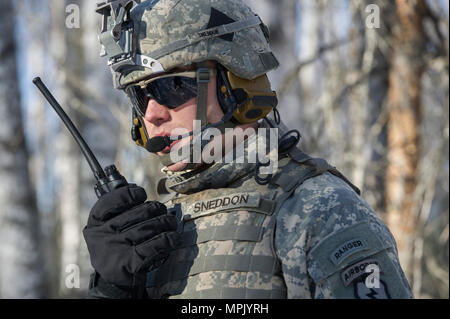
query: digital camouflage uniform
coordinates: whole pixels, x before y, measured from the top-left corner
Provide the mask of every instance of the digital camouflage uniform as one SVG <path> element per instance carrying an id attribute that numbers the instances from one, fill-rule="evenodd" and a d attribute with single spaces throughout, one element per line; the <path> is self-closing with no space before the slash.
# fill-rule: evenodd
<path id="1" fill-rule="evenodd" d="M 178 216 L 182 243 L 160 267 L 147 274 L 147 295 L 151 298 L 412 298 L 411 290 L 399 264 L 395 241 L 388 229 L 368 205 L 357 193 L 357 189 L 336 170 L 323 160 L 311 158 L 297 148 L 279 159 L 278 168 L 267 185 L 261 185 L 255 181 L 255 164 L 238 162 L 217 163 L 204 170 L 169 175 L 165 182 L 168 193 L 161 194 L 158 200 L 166 204 L 170 213 Z M 121 26 L 124 14 L 119 12 L 115 21 L 109 17 L 104 24 L 100 40 L 108 57 L 116 88 L 123 89 L 149 77 L 165 73 L 176 67 L 211 60 L 218 62 L 232 73 L 248 81 L 264 75 L 279 65 L 270 49 L 268 30 L 257 15 L 240 0 L 152 0 L 143 2 L 131 10 L 132 30 L 126 22 L 119 40 L 111 38 L 111 29 Z M 197 103 L 197 119 L 207 112 L 200 84 L 198 98 L 204 104 Z M 255 135 L 247 140 L 247 155 L 255 151 Z M 90 297 L 108 297 L 91 286 Z M 130 44 L 131 31 L 136 40 L 135 47 Z"/>
<path id="2" fill-rule="evenodd" d="M 388 229 L 346 179 L 324 161 L 311 158 L 296 148 L 290 155 L 280 160 L 278 169 L 270 183 L 264 186 L 254 182 L 254 164 L 218 163 L 198 174 L 169 177 L 166 185 L 173 190 L 173 197 L 164 203 L 181 216 L 180 230 L 183 234 L 183 246 L 173 252 L 165 264 L 148 275 L 147 291 L 150 298 L 377 298 L 412 298 L 411 290 L 399 264 L 395 241 Z M 379 267 L 379 288 L 366 288 L 365 279 L 371 273 L 364 273 L 368 264 Z M 249 141 L 250 150 L 255 143 L 254 135 Z"/>

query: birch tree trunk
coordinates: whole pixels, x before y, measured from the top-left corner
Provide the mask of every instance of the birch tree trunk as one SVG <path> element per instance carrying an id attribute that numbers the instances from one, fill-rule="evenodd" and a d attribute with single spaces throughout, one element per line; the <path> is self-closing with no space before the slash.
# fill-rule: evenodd
<path id="1" fill-rule="evenodd" d="M 45 270 L 43 266 L 39 216 L 36 208 L 35 195 L 31 184 L 28 166 L 28 154 L 25 142 L 18 83 L 15 42 L 14 35 L 15 17 L 12 0 L 0 1 L 0 62 L 0 78 L 4 80 L 0 82 L 0 117 L 3 122 L 0 128 L 0 266 L 0 298 L 40 298 L 45 296 Z"/>
<path id="2" fill-rule="evenodd" d="M 388 164 L 386 176 L 386 190 L 387 222 L 397 242 L 400 261 L 407 277 L 411 278 L 414 237 L 417 226 L 417 220 L 414 209 L 414 195 L 417 185 L 417 171 L 419 156 L 419 127 L 421 120 L 421 80 L 424 67 L 422 57 L 424 50 L 424 37 L 423 20 L 425 8 L 425 0 L 412 1 L 396 0 L 396 9 L 398 21 L 393 30 L 393 55 L 391 59 L 391 67 L 389 79 L 388 108 Z"/>
<path id="3" fill-rule="evenodd" d="M 59 224 L 58 231 L 58 250 L 59 254 L 58 263 L 59 269 L 52 279 L 56 284 L 56 294 L 60 297 L 73 297 L 71 286 L 67 287 L 66 279 L 72 269 L 79 268 L 78 259 L 78 251 L 81 239 L 81 227 L 79 219 L 80 207 L 80 151 L 66 128 L 61 122 L 59 131 L 55 136 L 53 153 L 55 164 L 56 194 L 55 203 Z M 69 49 L 70 31 L 66 26 L 66 1 L 56 0 L 50 0 L 51 17 L 50 51 L 56 67 L 53 79 L 55 89 L 53 93 L 75 125 L 79 125 L 77 113 L 72 110 L 76 99 L 68 86 L 69 77 L 74 76 L 70 73 L 81 67 L 77 63 L 78 52 L 73 47 Z M 61 121 L 57 117 L 55 121 Z"/>
<path id="4" fill-rule="evenodd" d="M 391 1 L 380 1 L 376 2 L 380 9 L 380 27 L 367 30 L 370 38 L 369 41 L 374 42 L 373 63 L 370 76 L 367 80 L 369 88 L 367 99 L 368 124 L 369 128 L 367 132 L 368 136 L 368 143 L 371 147 L 369 162 L 365 173 L 364 190 L 365 188 L 364 197 L 371 205 L 380 217 L 386 218 L 385 181 L 387 138 L 387 95 L 389 88 L 389 64 L 390 52 L 387 48 L 386 42 L 392 37 L 391 31 L 393 22 L 395 21 L 395 3 Z M 373 4 L 373 0 L 365 0 L 363 5 L 367 6 Z M 367 15 L 367 12 L 361 8 L 362 13 Z"/>
<path id="5" fill-rule="evenodd" d="M 18 18 L 23 29 L 19 35 L 22 42 L 18 49 L 26 62 L 26 73 L 22 77 L 27 76 L 26 81 L 30 88 L 27 93 L 28 98 L 23 100 L 24 108 L 24 126 L 25 132 L 32 132 L 32 134 L 26 133 L 29 155 L 30 178 L 33 182 L 36 190 L 37 206 L 40 216 L 40 224 L 42 235 L 41 242 L 45 259 L 43 267 L 49 275 L 47 283 L 48 289 L 46 298 L 54 297 L 55 285 L 49 274 L 57 274 L 58 267 L 57 262 L 59 253 L 57 249 L 56 227 L 57 221 L 53 207 L 52 188 L 53 175 L 52 170 L 53 165 L 52 146 L 49 142 L 52 138 L 52 130 L 50 126 L 49 114 L 53 112 L 44 98 L 31 82 L 32 77 L 39 76 L 48 81 L 48 69 L 49 55 L 47 51 L 48 45 L 48 36 L 41 30 L 50 30 L 50 13 L 48 0 L 26 0 L 22 2 L 16 2 L 16 8 L 20 14 Z M 39 24 L 42 28 L 35 28 Z"/>
<path id="6" fill-rule="evenodd" d="M 299 83 L 295 87 L 297 91 L 299 113 L 299 123 L 296 128 L 301 128 L 301 132 L 305 137 L 302 143 L 306 151 L 312 154 L 318 154 L 320 150 L 317 131 L 318 117 L 318 102 L 322 93 L 321 87 L 323 87 L 322 75 L 324 70 L 316 62 L 302 67 L 297 76 Z M 300 31 L 296 41 L 297 48 L 297 58 L 298 62 L 307 61 L 315 56 L 321 44 L 321 40 L 320 35 L 323 28 L 320 23 L 320 19 L 322 12 L 322 1 L 312 1 L 298 0 L 299 11 L 297 19 Z"/>

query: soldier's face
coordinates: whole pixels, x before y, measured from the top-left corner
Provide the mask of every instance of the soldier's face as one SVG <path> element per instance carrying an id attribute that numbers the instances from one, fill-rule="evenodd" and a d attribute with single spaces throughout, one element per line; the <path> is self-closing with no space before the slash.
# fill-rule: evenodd
<path id="1" fill-rule="evenodd" d="M 182 105 L 173 109 L 159 103 L 153 99 L 149 100 L 146 112 L 144 117 L 144 121 L 148 135 L 150 139 L 157 136 L 168 136 L 182 134 L 193 131 L 196 116 L 197 98 L 192 98 Z M 208 87 L 207 117 L 208 123 L 214 123 L 220 121 L 224 115 L 219 105 L 216 93 L 216 78 L 212 77 Z M 192 137 L 188 137 L 174 142 L 168 147 L 161 152 L 157 153 L 159 156 L 169 153 L 172 148 L 177 144 L 176 148 L 188 144 Z M 174 172 L 179 171 L 185 168 L 187 164 L 182 162 L 178 162 L 168 167 L 169 170 Z"/>

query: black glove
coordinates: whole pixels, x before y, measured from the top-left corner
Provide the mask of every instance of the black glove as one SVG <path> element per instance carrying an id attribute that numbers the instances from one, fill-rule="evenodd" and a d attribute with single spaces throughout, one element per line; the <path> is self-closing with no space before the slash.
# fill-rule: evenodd
<path id="1" fill-rule="evenodd" d="M 92 265 L 102 279 L 108 283 L 122 288 L 131 290 L 137 287 L 145 287 L 146 273 L 162 264 L 171 250 L 176 249 L 181 236 L 176 232 L 177 222 L 175 216 L 168 215 L 166 206 L 158 202 L 145 202 L 147 196 L 144 189 L 133 184 L 119 188 L 102 196 L 94 206 L 90 213 L 87 224 L 83 231 L 90 255 Z"/>

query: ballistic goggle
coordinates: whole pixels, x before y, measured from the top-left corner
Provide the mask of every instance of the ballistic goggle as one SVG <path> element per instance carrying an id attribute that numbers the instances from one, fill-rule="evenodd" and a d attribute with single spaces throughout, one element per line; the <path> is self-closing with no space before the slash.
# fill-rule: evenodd
<path id="1" fill-rule="evenodd" d="M 174 109 L 184 104 L 190 100 L 198 96 L 198 71 L 184 71 L 186 72 L 170 73 L 150 79 L 128 86 L 125 90 L 131 101 L 134 109 L 139 116 L 144 117 L 146 112 L 149 101 L 151 99 L 155 100 L 158 104 Z M 210 76 L 215 76 L 215 70 L 209 68 Z"/>

